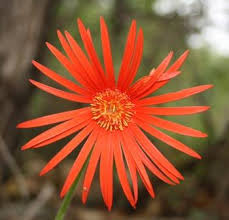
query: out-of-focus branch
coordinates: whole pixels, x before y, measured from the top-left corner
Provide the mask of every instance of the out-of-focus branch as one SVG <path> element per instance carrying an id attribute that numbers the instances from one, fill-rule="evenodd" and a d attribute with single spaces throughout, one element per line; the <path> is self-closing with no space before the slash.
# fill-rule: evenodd
<path id="1" fill-rule="evenodd" d="M 22 215 L 21 219 L 26 220 L 31 220 L 35 218 L 40 211 L 41 209 L 46 203 L 50 198 L 52 195 L 54 191 L 54 187 L 48 183 L 46 183 L 43 188 L 42 188 L 40 192 L 35 200 L 31 202 L 25 211 L 23 217 Z"/>
<path id="2" fill-rule="evenodd" d="M 15 176 L 20 192 L 23 197 L 27 197 L 29 196 L 29 192 L 28 191 L 26 182 L 22 173 L 15 160 L 11 154 L 2 137 L 1 135 L 0 137 L 0 151 L 2 159 L 7 165 L 14 176 Z"/>

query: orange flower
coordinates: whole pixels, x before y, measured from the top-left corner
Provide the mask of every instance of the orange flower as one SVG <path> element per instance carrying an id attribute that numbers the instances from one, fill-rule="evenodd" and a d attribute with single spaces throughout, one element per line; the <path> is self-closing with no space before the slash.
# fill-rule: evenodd
<path id="1" fill-rule="evenodd" d="M 89 106 L 83 108 L 50 115 L 24 122 L 19 124 L 17 128 L 28 128 L 60 123 L 35 137 L 23 146 L 22 149 L 39 148 L 55 142 L 72 134 L 77 133 L 74 138 L 61 149 L 48 163 L 39 174 L 44 175 L 55 167 L 74 150 L 78 147 L 82 141 L 86 140 L 69 173 L 61 193 L 61 198 L 67 193 L 80 171 L 89 155 L 90 157 L 83 184 L 82 201 L 86 202 L 94 174 L 100 160 L 100 182 L 102 195 L 105 203 L 109 210 L 112 206 L 113 194 L 113 167 L 115 162 L 117 172 L 123 191 L 131 205 L 135 207 L 138 197 L 138 190 L 137 173 L 151 196 L 155 196 L 154 191 L 147 173 L 146 168 L 163 181 L 171 185 L 178 184 L 183 177 L 146 136 L 143 131 L 164 142 L 176 149 L 196 158 L 201 159 L 200 155 L 184 144 L 157 129 L 160 128 L 184 135 L 196 137 L 204 137 L 208 136 L 200 131 L 157 117 L 161 115 L 188 115 L 205 111 L 210 107 L 204 106 L 172 107 L 156 107 L 155 105 L 166 103 L 186 98 L 190 96 L 204 91 L 212 87 L 212 85 L 198 86 L 158 96 L 146 97 L 167 84 L 169 80 L 180 74 L 179 70 L 188 54 L 188 50 L 168 68 L 173 55 L 171 51 L 157 68 L 153 69 L 149 75 L 133 82 L 141 61 L 143 49 L 143 33 L 141 28 L 136 35 L 136 21 L 132 22 L 129 32 L 117 82 L 115 78 L 111 50 L 107 27 L 103 18 L 100 18 L 102 47 L 105 69 L 103 68 L 95 50 L 90 32 L 78 18 L 78 27 L 87 55 L 83 51 L 67 30 L 64 37 L 58 30 L 58 37 L 67 55 L 64 55 L 52 45 L 47 43 L 48 48 L 59 61 L 79 83 L 79 85 L 65 78 L 34 60 L 32 64 L 45 75 L 70 91 L 63 91 L 30 79 L 30 82 L 38 88 L 58 97 L 75 102 L 85 103 Z M 127 177 L 127 167 L 129 171 L 133 188 L 132 190 Z"/>

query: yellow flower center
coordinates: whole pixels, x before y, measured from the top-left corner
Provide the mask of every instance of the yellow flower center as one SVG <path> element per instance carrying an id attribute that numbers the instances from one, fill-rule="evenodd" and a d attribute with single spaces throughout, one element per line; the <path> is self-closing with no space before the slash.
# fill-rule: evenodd
<path id="1" fill-rule="evenodd" d="M 132 117 L 135 112 L 133 109 L 134 105 L 126 94 L 121 92 L 117 89 L 114 90 L 108 89 L 107 90 L 97 93 L 93 100 L 92 104 L 91 105 L 91 110 L 93 115 L 93 119 L 96 121 L 99 126 L 104 128 L 104 129 L 112 131 L 113 130 L 122 130 L 126 127 L 127 127 Z"/>

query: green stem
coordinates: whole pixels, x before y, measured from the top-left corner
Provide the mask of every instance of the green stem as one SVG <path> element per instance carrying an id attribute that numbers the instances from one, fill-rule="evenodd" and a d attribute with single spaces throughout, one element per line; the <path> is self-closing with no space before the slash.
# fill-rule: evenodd
<path id="1" fill-rule="evenodd" d="M 75 190 L 79 181 L 81 174 L 82 176 L 83 171 L 87 164 L 87 163 L 86 161 L 83 167 L 79 173 L 77 177 L 71 187 L 68 192 L 65 196 L 59 209 L 55 218 L 55 220 L 63 220 L 67 210 L 73 197 Z"/>

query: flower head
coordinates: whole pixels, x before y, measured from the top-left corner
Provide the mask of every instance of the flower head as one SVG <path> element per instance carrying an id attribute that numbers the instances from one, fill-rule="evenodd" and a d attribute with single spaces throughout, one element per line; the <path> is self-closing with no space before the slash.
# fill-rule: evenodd
<path id="1" fill-rule="evenodd" d="M 135 207 L 138 197 L 138 187 L 137 176 L 138 174 L 150 195 L 154 197 L 154 191 L 147 173 L 146 168 L 163 181 L 172 185 L 178 184 L 184 178 L 177 170 L 163 155 L 147 137 L 143 131 L 164 142 L 170 146 L 191 156 L 200 159 L 200 155 L 184 144 L 161 131 L 157 128 L 168 130 L 178 134 L 196 137 L 206 137 L 207 135 L 197 130 L 157 117 L 165 115 L 188 115 L 206 111 L 209 107 L 205 106 L 159 107 L 157 105 L 180 100 L 209 89 L 213 85 L 203 85 L 161 95 L 149 97 L 148 96 L 166 84 L 173 78 L 181 73 L 180 68 L 188 55 L 188 51 L 184 52 L 173 64 L 168 66 L 174 54 L 170 52 L 157 68 L 153 69 L 150 74 L 134 82 L 135 77 L 141 61 L 143 49 L 143 34 L 142 29 L 136 30 L 136 21 L 132 22 L 129 32 L 117 81 L 115 79 L 110 42 L 105 21 L 100 18 L 102 48 L 105 68 L 103 68 L 95 50 L 92 38 L 89 29 L 86 29 L 82 22 L 78 18 L 78 27 L 87 55 L 83 51 L 71 35 L 66 30 L 64 35 L 59 31 L 57 32 L 60 42 L 66 53 L 65 55 L 52 45 L 47 43 L 48 48 L 52 53 L 74 78 L 78 84 L 63 77 L 52 70 L 33 60 L 33 65 L 45 75 L 62 86 L 69 91 L 55 88 L 33 80 L 29 81 L 40 89 L 55 96 L 74 102 L 87 103 L 86 107 L 50 115 L 24 122 L 19 124 L 17 128 L 27 128 L 36 127 L 59 123 L 35 137 L 24 145 L 22 149 L 40 148 L 66 137 L 76 132 L 76 134 L 48 163 L 39 174 L 44 175 L 55 167 L 85 140 L 86 140 L 69 173 L 61 192 L 61 198 L 67 193 L 83 166 L 88 157 L 90 157 L 83 184 L 82 201 L 86 202 L 96 168 L 100 163 L 100 183 L 102 195 L 106 206 L 111 210 L 113 195 L 113 166 L 115 165 L 122 189 L 131 205 Z M 128 181 L 127 173 L 129 171 L 132 184 Z"/>

